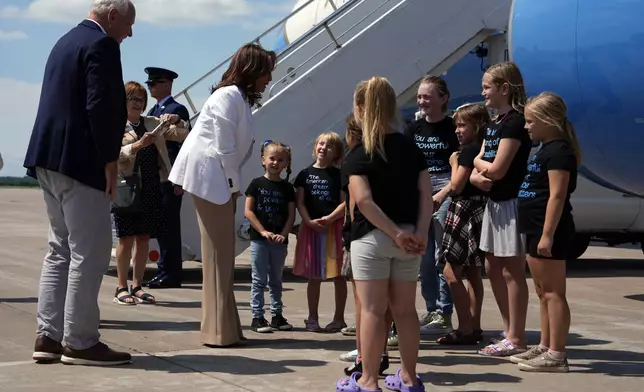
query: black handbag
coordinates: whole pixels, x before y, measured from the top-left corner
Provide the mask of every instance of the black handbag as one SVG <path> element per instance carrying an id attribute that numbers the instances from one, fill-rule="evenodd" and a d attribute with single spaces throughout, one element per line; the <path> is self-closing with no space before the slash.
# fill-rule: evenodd
<path id="1" fill-rule="evenodd" d="M 141 190 L 142 184 L 139 171 L 139 160 L 138 155 L 136 156 L 132 175 L 125 177 L 117 182 L 115 199 L 112 203 L 111 208 L 111 212 L 118 215 L 122 215 L 135 214 L 141 212 Z"/>

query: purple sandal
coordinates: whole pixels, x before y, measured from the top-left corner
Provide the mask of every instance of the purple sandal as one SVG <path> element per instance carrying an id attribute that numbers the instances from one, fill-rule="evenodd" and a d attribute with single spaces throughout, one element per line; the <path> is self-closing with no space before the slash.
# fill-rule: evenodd
<path id="1" fill-rule="evenodd" d="M 393 391 L 402 392 L 425 392 L 425 388 L 423 383 L 419 376 L 416 377 L 420 385 L 414 386 L 408 386 L 404 384 L 401 378 L 400 374 L 401 370 L 399 369 L 395 375 L 390 375 L 385 378 L 385 384 L 386 388 Z"/>
<path id="2" fill-rule="evenodd" d="M 357 381 L 360 377 L 361 373 L 356 372 L 351 375 L 351 377 L 346 378 L 346 377 L 339 380 L 336 386 L 336 391 L 339 392 L 382 392 L 382 389 L 379 388 L 375 390 L 369 390 L 361 388 Z"/>

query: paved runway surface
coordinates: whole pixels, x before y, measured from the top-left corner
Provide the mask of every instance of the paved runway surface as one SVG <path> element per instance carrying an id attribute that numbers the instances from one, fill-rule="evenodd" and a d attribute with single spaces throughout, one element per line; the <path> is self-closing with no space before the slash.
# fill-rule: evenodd
<path id="1" fill-rule="evenodd" d="M 105 276 L 99 300 L 101 308 L 101 332 L 104 340 L 113 347 L 129 350 L 134 356 L 134 364 L 112 368 L 73 367 L 59 364 L 37 365 L 30 360 L 34 342 L 37 290 L 42 260 L 46 250 L 47 225 L 43 202 L 38 190 L 0 189 L 0 391 L 6 392 L 145 391 L 333 391 L 345 364 L 337 360 L 339 354 L 354 348 L 353 340 L 338 334 L 316 334 L 303 331 L 303 321 L 307 315 L 305 282 L 293 278 L 289 270 L 285 274 L 285 316 L 297 327 L 295 331 L 260 335 L 248 330 L 250 319 L 249 301 L 250 279 L 247 254 L 240 255 L 237 262 L 235 291 L 249 346 L 236 349 L 207 349 L 199 344 L 200 302 L 200 268 L 198 263 L 185 263 L 187 283 L 183 289 L 152 291 L 159 302 L 156 306 L 121 307 L 111 303 L 116 283 L 113 267 Z M 581 391 L 586 392 L 641 391 L 644 372 L 644 259 L 639 247 L 625 248 L 591 247 L 583 259 L 571 266 L 568 293 L 573 317 L 569 350 L 571 373 L 550 375 L 523 373 L 506 360 L 482 357 L 475 354 L 475 348 L 442 348 L 428 340 L 423 342 L 418 370 L 429 391 Z M 483 312 L 483 326 L 486 331 L 498 331 L 501 323 L 489 286 L 486 281 L 486 294 Z M 530 284 L 531 293 L 528 323 L 530 344 L 538 343 L 538 302 Z M 333 284 L 324 284 L 320 309 L 321 325 L 329 322 L 333 313 Z M 351 293 L 347 305 L 347 322 L 354 322 Z M 392 373 L 399 367 L 398 352 L 393 351 Z M 422 310 L 422 300 L 418 293 L 417 308 Z"/>

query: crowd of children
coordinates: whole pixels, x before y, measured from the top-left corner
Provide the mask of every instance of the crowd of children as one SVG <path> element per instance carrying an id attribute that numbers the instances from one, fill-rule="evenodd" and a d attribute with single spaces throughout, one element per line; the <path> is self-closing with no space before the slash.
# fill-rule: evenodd
<path id="1" fill-rule="evenodd" d="M 456 109 L 452 117 L 446 116 L 449 92 L 443 79 L 429 76 L 421 81 L 417 98 L 422 115 L 402 133 L 411 139 L 424 157 L 433 190 L 433 223 L 423 239 L 404 230 L 392 237 L 393 243 L 409 254 L 424 254 L 419 271 L 426 308 L 415 333 L 409 332 L 407 321 L 402 332 L 401 313 L 390 299 L 384 318 L 383 340 L 371 338 L 381 336 L 361 326 L 374 305 L 368 290 L 355 288 L 360 279 L 380 279 L 375 265 L 351 265 L 352 230 L 379 231 L 381 223 L 369 222 L 360 212 L 352 194 L 349 177 L 359 176 L 356 166 L 341 169 L 343 160 L 385 142 L 369 133 L 363 142 L 363 129 L 375 130 L 383 120 L 390 85 L 382 77 L 359 83 L 354 94 L 354 111 L 347 123 L 345 144 L 336 132 L 319 134 L 313 149 L 314 163 L 297 174 L 293 186 L 289 183 L 291 152 L 287 145 L 269 140 L 262 145 L 261 160 L 266 175 L 253 180 L 246 191 L 246 215 L 251 225 L 252 288 L 251 292 L 252 330 L 258 332 L 293 329 L 282 314 L 282 272 L 287 252 L 288 233 L 292 230 L 296 209 L 301 217 L 293 270 L 294 274 L 307 278 L 308 316 L 304 322 L 308 332 L 340 332 L 356 336 L 357 350 L 340 357 L 354 363 L 344 371 L 350 378 L 338 382 L 338 391 L 369 391 L 358 382 L 364 373 L 362 353 L 382 352 L 379 374 L 390 366 L 386 347 L 398 344 L 390 338 L 406 334 L 440 334 L 439 344 L 476 345 L 484 339 L 480 318 L 484 292 L 481 271 L 484 265 L 504 326 L 503 334 L 478 351 L 480 355 L 507 357 L 525 371 L 568 372 L 565 348 L 571 318 L 565 295 L 565 258 L 575 229 L 569 195 L 575 191 L 580 152 L 574 130 L 567 116 L 565 102 L 557 95 L 546 92 L 527 100 L 521 72 L 514 63 L 506 62 L 488 67 L 481 82 L 485 104 L 465 104 Z M 528 290 L 525 274 L 526 258 L 541 306 L 541 342 L 528 350 L 525 337 Z M 335 286 L 335 313 L 332 322 L 321 328 L 318 313 L 321 282 L 332 279 Z M 390 389 L 402 391 L 424 391 L 421 380 L 414 376 L 415 362 L 410 355 L 404 375 L 389 376 L 384 384 Z M 347 280 L 352 281 L 356 312 L 356 327 L 347 326 L 343 317 L 347 294 Z M 383 150 L 366 154 L 375 162 L 381 153 L 383 171 L 398 167 L 391 160 L 412 158 L 389 154 L 385 160 Z M 269 285 L 271 322 L 264 318 L 264 289 Z M 458 320 L 458 328 L 451 328 L 452 301 Z M 403 273 L 393 269 L 388 279 L 394 280 Z M 386 341 L 392 321 L 399 326 Z M 367 115 L 362 108 L 372 106 L 377 111 Z M 533 146 L 539 144 L 538 150 L 530 157 Z"/>

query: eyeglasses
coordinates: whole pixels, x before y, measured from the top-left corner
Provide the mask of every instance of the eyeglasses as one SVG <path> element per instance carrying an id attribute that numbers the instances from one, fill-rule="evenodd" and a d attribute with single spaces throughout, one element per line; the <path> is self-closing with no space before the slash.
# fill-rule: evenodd
<path id="1" fill-rule="evenodd" d="M 145 99 L 137 97 L 133 97 L 131 96 L 127 98 L 130 101 L 138 103 L 145 103 Z"/>
<path id="2" fill-rule="evenodd" d="M 272 140 L 268 139 L 263 142 L 262 147 L 266 147 L 268 145 L 272 143 L 274 143 L 278 144 L 282 146 L 288 150 L 290 151 L 290 146 L 287 145 L 283 143 L 276 142 Z"/>

